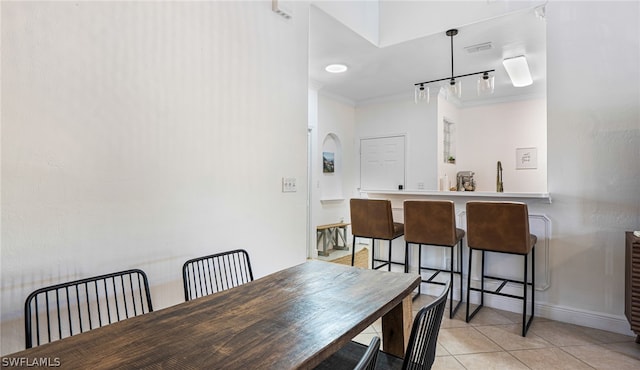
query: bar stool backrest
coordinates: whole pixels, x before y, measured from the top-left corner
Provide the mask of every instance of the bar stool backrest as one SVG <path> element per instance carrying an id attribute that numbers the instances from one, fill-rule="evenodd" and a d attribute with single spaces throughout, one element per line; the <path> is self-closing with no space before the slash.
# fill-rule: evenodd
<path id="1" fill-rule="evenodd" d="M 360 237 L 365 237 L 379 239 L 392 239 L 394 236 L 394 225 L 390 200 L 370 199 L 362 199 L 354 198 L 350 200 L 350 208 L 352 235 Z"/>
<path id="2" fill-rule="evenodd" d="M 526 203 L 514 202 L 468 202 L 466 206 L 467 220 L 467 240 L 469 248 L 491 251 L 518 254 L 528 254 L 532 247 L 529 229 L 528 209 Z"/>
<path id="3" fill-rule="evenodd" d="M 404 221 L 405 233 L 404 237 L 406 242 L 419 244 L 440 245 L 451 246 L 456 244 L 458 240 L 456 233 L 455 210 L 454 201 L 429 201 L 416 200 L 416 201 L 404 201 Z"/>
<path id="4" fill-rule="evenodd" d="M 26 349 L 81 333 L 119 321 L 153 311 L 147 277 L 143 271 L 136 269 L 128 270 L 69 282 L 38 289 L 30 294 L 25 301 L 25 327 Z"/>

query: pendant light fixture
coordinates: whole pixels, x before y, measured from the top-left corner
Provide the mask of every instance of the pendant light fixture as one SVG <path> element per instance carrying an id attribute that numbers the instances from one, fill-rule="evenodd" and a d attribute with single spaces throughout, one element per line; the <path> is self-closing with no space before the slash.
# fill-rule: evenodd
<path id="1" fill-rule="evenodd" d="M 429 103 L 429 84 L 449 80 L 446 89 L 448 95 L 460 98 L 462 94 L 461 78 L 474 75 L 481 75 L 478 80 L 477 85 L 477 90 L 479 95 L 493 93 L 494 89 L 494 76 L 489 73 L 496 71 L 493 69 L 461 75 L 454 75 L 453 39 L 458 33 L 458 29 L 451 29 L 446 31 L 446 35 L 450 38 L 450 43 L 451 47 L 450 51 L 451 55 L 451 75 L 452 76 L 429 81 L 421 82 L 414 84 L 415 90 L 415 97 L 414 99 L 416 103 L 423 102 Z"/>

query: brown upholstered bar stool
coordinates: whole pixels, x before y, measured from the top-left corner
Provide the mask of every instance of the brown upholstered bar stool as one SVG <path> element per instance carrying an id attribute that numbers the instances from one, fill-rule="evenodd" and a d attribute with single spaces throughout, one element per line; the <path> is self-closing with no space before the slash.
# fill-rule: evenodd
<path id="1" fill-rule="evenodd" d="M 468 202 L 466 206 L 467 218 L 467 229 L 468 245 L 470 249 L 467 291 L 466 322 L 470 321 L 483 305 L 484 301 L 484 293 L 488 293 L 523 300 L 523 307 L 522 336 L 525 336 L 534 316 L 535 278 L 535 245 L 538 237 L 529 233 L 529 226 L 528 209 L 526 203 L 510 202 Z M 524 256 L 524 277 L 522 281 L 508 279 L 484 275 L 484 252 L 494 252 L 520 255 Z M 472 256 L 474 250 L 482 251 L 481 285 L 480 289 L 470 287 L 471 279 Z M 471 290 L 481 291 L 481 304 L 469 315 L 469 295 Z M 523 295 L 519 296 L 500 292 L 507 283 L 523 284 Z M 484 278 L 503 281 L 495 291 L 484 291 Z M 531 300 L 530 317 L 527 321 L 527 290 L 531 285 Z M 531 251 L 531 282 L 527 281 L 528 263 L 528 256 Z"/>
<path id="2" fill-rule="evenodd" d="M 450 319 L 454 316 L 462 301 L 462 243 L 465 234 L 464 230 L 456 228 L 454 202 L 450 201 L 412 200 L 404 202 L 404 218 L 406 247 L 405 252 L 405 272 L 408 272 L 408 256 L 409 244 L 418 244 L 418 272 L 422 277 L 422 271 L 425 270 L 434 272 L 426 279 L 422 279 L 423 283 L 445 285 L 446 282 L 433 281 L 435 277 L 442 272 L 450 274 L 451 287 L 450 292 Z M 433 246 L 449 248 L 451 259 L 449 269 L 441 269 L 422 266 L 422 246 Z M 460 276 L 460 292 L 458 304 L 453 307 L 454 273 Z M 457 271 L 454 271 L 454 249 L 457 249 Z M 421 291 L 421 283 L 418 289 L 418 295 Z"/>
<path id="3" fill-rule="evenodd" d="M 389 272 L 391 269 L 391 264 L 395 264 L 404 266 L 404 263 L 391 261 L 391 253 L 392 241 L 404 234 L 404 224 L 393 222 L 391 203 L 389 200 L 372 199 L 363 199 L 355 198 L 350 200 L 350 204 L 351 224 L 353 237 L 352 252 L 352 260 L 351 265 L 354 266 L 355 248 L 355 237 L 368 238 L 372 239 L 372 269 L 378 269 L 387 265 Z M 389 240 L 388 256 L 388 260 L 377 259 L 375 255 L 375 240 Z M 374 267 L 375 262 L 383 262 L 382 264 Z"/>

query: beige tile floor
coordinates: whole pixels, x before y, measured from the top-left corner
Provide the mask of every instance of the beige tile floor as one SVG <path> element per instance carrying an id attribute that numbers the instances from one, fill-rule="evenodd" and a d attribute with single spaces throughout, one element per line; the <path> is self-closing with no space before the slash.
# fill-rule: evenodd
<path id="1" fill-rule="evenodd" d="M 525 339 L 521 335 L 521 314 L 483 307 L 470 323 L 465 322 L 465 308 L 463 303 L 453 319 L 448 318 L 448 307 L 442 322 L 433 369 L 563 369 L 613 369 L 617 370 L 632 369 L 640 370 L 640 344 L 636 344 L 634 337 L 573 325 L 536 317 Z M 368 344 L 373 336 L 383 337 L 379 320 L 355 338 L 359 343 Z M 434 297 L 422 295 L 413 302 L 414 316 L 418 309 L 431 301 Z"/>
<path id="2" fill-rule="evenodd" d="M 535 317 L 526 337 L 521 336 L 521 314 L 485 307 L 480 310 L 470 323 L 465 323 L 465 305 L 461 305 L 453 320 L 449 318 L 448 302 L 441 327 L 433 369 L 546 369 L 613 369 L 617 370 L 632 369 L 640 370 L 640 344 L 635 344 L 635 337 Z M 381 319 L 354 338 L 358 342 L 368 345 L 373 335 L 382 338 Z M 421 307 L 432 301 L 435 297 L 421 294 L 413 303 L 414 316 Z M 332 251 L 331 256 L 319 259 L 331 260 L 344 255 L 350 255 L 350 251 Z"/>

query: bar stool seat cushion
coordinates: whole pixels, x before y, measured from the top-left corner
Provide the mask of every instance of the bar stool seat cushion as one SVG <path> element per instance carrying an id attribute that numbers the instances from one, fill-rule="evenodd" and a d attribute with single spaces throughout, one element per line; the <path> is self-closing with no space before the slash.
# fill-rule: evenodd
<path id="1" fill-rule="evenodd" d="M 394 239 L 404 234 L 404 224 L 395 222 L 393 224 L 393 232 L 392 239 Z"/>

